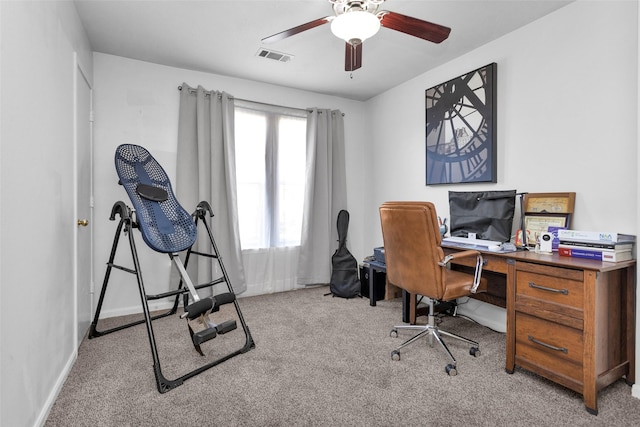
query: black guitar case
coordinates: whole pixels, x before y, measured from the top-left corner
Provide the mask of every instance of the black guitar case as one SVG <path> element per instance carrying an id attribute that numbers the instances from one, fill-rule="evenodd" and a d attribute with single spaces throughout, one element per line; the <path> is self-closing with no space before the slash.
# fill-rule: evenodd
<path id="1" fill-rule="evenodd" d="M 341 210 L 338 215 L 337 220 L 337 228 L 339 239 L 339 245 L 332 257 L 332 272 L 330 282 L 330 293 L 334 296 L 345 298 L 352 298 L 360 295 L 360 281 L 358 275 L 358 264 L 356 260 L 346 247 L 346 238 L 348 230 L 349 220 L 349 213 L 345 210 Z"/>

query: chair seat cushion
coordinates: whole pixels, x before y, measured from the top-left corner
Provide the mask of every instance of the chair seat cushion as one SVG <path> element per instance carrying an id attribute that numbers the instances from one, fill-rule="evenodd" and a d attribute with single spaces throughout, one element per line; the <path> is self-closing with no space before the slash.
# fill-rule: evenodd
<path id="1" fill-rule="evenodd" d="M 473 280 L 474 278 L 472 274 L 465 273 L 453 270 L 446 270 L 445 275 L 445 284 L 446 282 L 445 291 L 442 300 L 447 301 L 466 296 L 469 296 L 473 287 Z M 487 288 L 487 280 L 483 277 L 477 290 L 476 293 L 485 292 Z"/>

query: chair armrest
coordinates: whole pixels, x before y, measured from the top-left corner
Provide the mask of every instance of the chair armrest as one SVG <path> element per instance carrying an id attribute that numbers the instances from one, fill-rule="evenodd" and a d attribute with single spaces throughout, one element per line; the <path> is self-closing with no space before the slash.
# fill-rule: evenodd
<path id="1" fill-rule="evenodd" d="M 474 279 L 473 286 L 470 293 L 476 293 L 480 283 L 484 261 L 482 255 L 479 251 L 473 250 L 464 250 L 466 251 L 455 252 L 448 255 L 441 261 L 437 264 L 444 267 L 448 266 L 451 261 L 455 259 L 465 258 L 476 257 L 476 265 L 474 275 Z"/>

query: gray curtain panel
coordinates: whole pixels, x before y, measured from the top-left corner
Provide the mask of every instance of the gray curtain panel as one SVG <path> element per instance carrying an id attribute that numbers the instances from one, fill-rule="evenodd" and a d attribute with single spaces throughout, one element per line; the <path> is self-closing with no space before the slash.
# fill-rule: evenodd
<path id="1" fill-rule="evenodd" d="M 307 112 L 307 152 L 306 183 L 301 244 L 298 268 L 297 283 L 302 285 L 321 284 L 328 284 L 331 276 L 331 256 L 337 247 L 337 218 L 339 211 L 346 208 L 346 182 L 344 136 L 344 121 L 342 113 L 338 110 L 312 108 Z"/>
<path id="2" fill-rule="evenodd" d="M 176 179 L 176 195 L 187 210 L 193 211 L 200 201 L 209 201 L 215 215 L 211 220 L 212 231 L 235 293 L 240 294 L 246 290 L 244 270 L 242 261 L 237 209 L 235 162 L 234 121 L 234 98 L 225 92 L 207 91 L 201 86 L 194 90 L 183 82 L 180 98 Z M 220 271 L 211 271 L 211 263 L 201 258 L 195 266 L 196 257 L 189 261 L 190 274 L 197 270 L 197 282 L 201 283 L 222 276 Z M 199 238 L 199 250 L 208 250 L 209 243 Z"/>

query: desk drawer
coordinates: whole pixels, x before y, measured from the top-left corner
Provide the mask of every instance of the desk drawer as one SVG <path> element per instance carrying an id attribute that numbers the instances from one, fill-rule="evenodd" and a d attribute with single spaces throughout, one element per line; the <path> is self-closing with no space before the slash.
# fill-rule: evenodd
<path id="1" fill-rule="evenodd" d="M 582 331 L 522 313 L 516 313 L 516 359 L 518 364 L 524 364 L 527 368 L 558 382 L 569 386 L 583 382 L 583 336 Z"/>
<path id="2" fill-rule="evenodd" d="M 556 321 L 572 327 L 582 329 L 584 299 L 584 286 L 583 282 L 559 274 L 555 276 L 527 271 L 516 271 L 516 310 L 525 312 Z"/>

